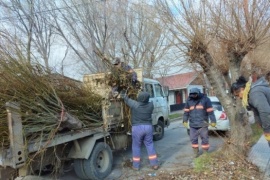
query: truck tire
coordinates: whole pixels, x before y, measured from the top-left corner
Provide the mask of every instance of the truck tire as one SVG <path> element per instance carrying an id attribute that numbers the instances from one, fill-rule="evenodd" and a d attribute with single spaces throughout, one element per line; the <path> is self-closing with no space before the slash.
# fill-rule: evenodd
<path id="1" fill-rule="evenodd" d="M 83 164 L 84 160 L 85 159 L 75 159 L 74 162 L 74 170 L 77 176 L 81 179 L 89 179 L 85 173 L 84 172 Z"/>
<path id="2" fill-rule="evenodd" d="M 112 152 L 110 146 L 103 142 L 98 142 L 94 147 L 89 158 L 88 159 L 83 161 L 83 167 L 84 173 L 88 178 L 89 179 L 97 180 L 101 180 L 108 176 L 111 172 L 113 160 Z"/>
<path id="3" fill-rule="evenodd" d="M 156 141 L 161 140 L 164 136 L 164 125 L 162 121 L 160 120 L 159 119 L 157 125 L 154 125 L 154 132 L 157 133 L 153 136 L 153 140 Z"/>

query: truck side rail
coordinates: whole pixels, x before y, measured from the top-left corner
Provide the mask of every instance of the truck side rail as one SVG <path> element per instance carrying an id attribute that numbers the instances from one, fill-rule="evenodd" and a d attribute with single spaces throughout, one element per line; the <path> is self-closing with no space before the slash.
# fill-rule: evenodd
<path id="1" fill-rule="evenodd" d="M 97 133 L 104 132 L 103 127 L 98 127 L 100 128 L 87 129 L 83 129 L 76 131 L 72 131 L 65 133 L 61 134 L 61 133 L 56 134 L 50 141 L 50 139 L 37 141 L 38 142 L 32 142 L 28 143 L 28 153 L 30 153 L 38 151 L 43 148 L 46 148 L 69 142 L 82 138 L 86 137 L 90 137 Z"/>
<path id="2" fill-rule="evenodd" d="M 27 154 L 31 153 L 36 152 L 44 148 L 52 147 L 61 144 L 73 141 L 81 138 L 95 136 L 93 135 L 99 133 L 104 133 L 104 137 L 108 134 L 104 132 L 103 126 L 99 127 L 76 130 L 71 131 L 63 133 L 57 133 L 50 139 L 40 139 L 35 141 L 31 141 L 25 144 L 23 137 L 23 129 L 22 122 L 20 114 L 20 109 L 19 105 L 13 102 L 7 102 L 6 104 L 8 125 L 9 127 L 9 133 L 10 147 L 7 149 L 0 149 L 0 166 L 8 166 L 16 169 L 21 167 L 25 165 L 26 161 Z"/>

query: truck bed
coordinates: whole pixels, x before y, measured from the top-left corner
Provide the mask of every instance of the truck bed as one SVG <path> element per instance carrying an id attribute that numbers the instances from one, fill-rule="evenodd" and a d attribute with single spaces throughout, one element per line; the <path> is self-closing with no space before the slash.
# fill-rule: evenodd
<path id="1" fill-rule="evenodd" d="M 82 138 L 92 136 L 97 133 L 102 133 L 103 131 L 106 135 L 106 132 L 104 132 L 103 127 L 99 127 L 97 128 L 91 128 L 76 130 L 74 130 L 62 133 L 57 133 L 53 138 L 49 139 L 44 139 L 42 140 L 29 142 L 27 148 L 28 146 L 28 153 L 30 153 L 38 151 L 43 148 L 51 147 L 54 146 L 65 143 Z"/>

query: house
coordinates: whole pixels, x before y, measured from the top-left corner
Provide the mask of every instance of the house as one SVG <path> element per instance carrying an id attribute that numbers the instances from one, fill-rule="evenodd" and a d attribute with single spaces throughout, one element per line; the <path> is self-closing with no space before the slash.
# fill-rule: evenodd
<path id="1" fill-rule="evenodd" d="M 184 108 L 186 100 L 188 96 L 188 93 L 191 88 L 196 87 L 200 89 L 202 93 L 210 94 L 209 93 L 209 86 L 203 73 L 196 71 L 192 71 L 194 72 L 190 72 L 179 74 L 168 76 L 157 78 L 158 81 L 164 86 L 168 86 L 169 88 L 169 95 L 168 99 L 170 107 L 170 111 L 182 110 Z"/>

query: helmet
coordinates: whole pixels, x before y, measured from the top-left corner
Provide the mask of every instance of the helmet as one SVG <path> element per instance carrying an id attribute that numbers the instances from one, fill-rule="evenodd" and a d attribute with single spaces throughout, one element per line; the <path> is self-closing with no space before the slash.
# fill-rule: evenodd
<path id="1" fill-rule="evenodd" d="M 192 88 L 192 90 L 191 88 L 189 94 L 200 94 L 200 89 L 196 88 Z"/>
<path id="2" fill-rule="evenodd" d="M 114 62 L 113 61 L 113 65 L 117 65 L 121 62 L 120 58 L 116 58 Z"/>
<path id="3" fill-rule="evenodd" d="M 189 97 L 192 99 L 198 99 L 200 96 L 200 89 L 196 88 L 191 88 L 193 89 L 190 89 Z"/>

